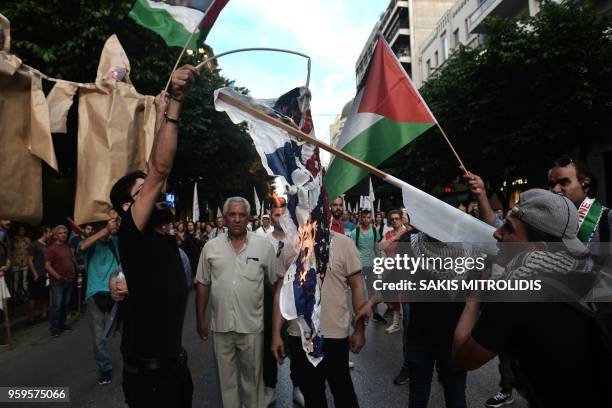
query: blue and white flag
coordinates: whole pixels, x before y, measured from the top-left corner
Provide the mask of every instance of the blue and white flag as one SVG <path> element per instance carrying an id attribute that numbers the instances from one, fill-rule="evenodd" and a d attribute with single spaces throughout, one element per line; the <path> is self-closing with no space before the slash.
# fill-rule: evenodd
<path id="1" fill-rule="evenodd" d="M 330 231 L 329 224 L 331 217 L 327 195 L 323 185 L 323 168 L 320 162 L 318 147 L 296 140 L 285 131 L 218 99 L 218 94 L 222 93 L 286 123 L 314 137 L 314 131 L 310 107 L 310 92 L 306 87 L 300 87 L 292 90 L 275 99 L 256 99 L 246 96 L 231 88 L 223 88 L 215 91 L 215 106 L 218 111 L 225 111 L 234 123 L 247 123 L 248 130 L 263 164 L 269 175 L 279 177 L 287 193 L 287 210 L 281 224 L 287 236 L 287 244 L 292 245 L 297 257 L 285 275 L 281 296 L 281 312 L 286 320 L 297 320 L 302 336 L 302 345 L 310 362 L 316 366 L 323 358 L 323 337 L 320 328 L 321 285 L 327 269 L 330 256 Z"/>

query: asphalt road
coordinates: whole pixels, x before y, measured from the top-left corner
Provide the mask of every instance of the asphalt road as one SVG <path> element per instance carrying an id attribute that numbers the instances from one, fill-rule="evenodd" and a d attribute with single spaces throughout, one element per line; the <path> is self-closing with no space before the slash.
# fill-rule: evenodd
<path id="1" fill-rule="evenodd" d="M 66 386 L 70 388 L 70 403 L 56 404 L 14 404 L 0 403 L 0 408 L 12 406 L 17 408 L 36 407 L 104 408 L 115 407 L 125 407 L 121 385 L 121 361 L 118 335 L 111 339 L 110 347 L 113 358 L 115 377 L 109 386 L 96 385 L 97 376 L 94 363 L 90 332 L 86 314 L 72 323 L 74 330 L 55 339 L 51 339 L 46 322 L 34 325 L 14 333 L 15 346 L 12 350 L 0 349 L 0 386 Z M 349 357 L 356 364 L 351 373 L 361 407 L 407 407 L 408 397 L 408 385 L 396 386 L 391 382 L 401 366 L 401 333 L 387 335 L 383 326 L 371 323 L 367 330 L 367 342 L 363 352 Z M 185 322 L 183 344 L 189 355 L 189 364 L 194 382 L 193 407 L 220 407 L 217 379 L 210 341 L 202 342 L 197 336 L 195 328 L 194 294 L 192 292 Z M 494 360 L 478 370 L 468 374 L 467 399 L 469 407 L 484 407 L 484 401 L 498 390 L 497 360 Z M 292 387 L 289 379 L 288 362 L 279 368 L 276 407 L 292 407 Z M 429 408 L 445 407 L 443 393 L 440 385 L 434 377 Z M 514 407 L 519 408 L 527 407 L 526 401 L 515 395 Z"/>

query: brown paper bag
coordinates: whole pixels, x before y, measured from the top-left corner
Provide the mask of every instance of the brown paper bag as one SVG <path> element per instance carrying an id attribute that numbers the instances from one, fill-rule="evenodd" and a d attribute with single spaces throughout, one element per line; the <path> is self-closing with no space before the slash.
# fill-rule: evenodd
<path id="1" fill-rule="evenodd" d="M 150 154 L 153 140 L 155 120 L 154 97 L 140 95 L 129 81 L 129 62 L 116 36 L 114 35 L 108 39 L 102 52 L 96 80 L 94 88 L 79 88 L 78 170 L 74 220 L 78 223 L 91 222 L 108 219 L 108 214 L 111 208 L 109 193 L 115 181 L 130 171 L 139 169 L 144 170 Z"/>
<path id="2" fill-rule="evenodd" d="M 37 71 L 25 65 L 16 57 L 4 51 L 0 51 L 0 190 L 0 218 L 38 224 L 42 218 L 42 175 L 41 158 L 57 171 L 57 165 L 50 130 L 48 108 L 41 84 L 41 76 Z M 1 18 L 3 29 L 7 20 Z M 5 41 L 4 50 L 10 48 Z"/>

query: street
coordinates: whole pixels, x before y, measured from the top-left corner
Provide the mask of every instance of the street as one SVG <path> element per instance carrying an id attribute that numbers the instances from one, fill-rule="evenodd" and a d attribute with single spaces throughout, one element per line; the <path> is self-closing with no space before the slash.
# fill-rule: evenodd
<path id="1" fill-rule="evenodd" d="M 54 407 L 93 408 L 124 407 L 121 385 L 121 358 L 119 350 L 120 336 L 116 335 L 110 340 L 110 348 L 113 356 L 114 372 L 113 382 L 108 386 L 96 385 L 97 376 L 93 359 L 92 347 L 87 317 L 84 312 L 79 319 L 72 324 L 74 331 L 66 333 L 55 339 L 50 337 L 47 323 L 40 323 L 14 333 L 14 346 L 12 350 L 0 349 L 0 386 L 57 386 L 70 387 L 70 404 L 54 404 L 32 403 L 0 404 L 3 408 L 13 406 L 17 408 L 50 406 Z M 349 357 L 356 364 L 351 373 L 361 407 L 408 407 L 408 385 L 396 386 L 391 382 L 401 366 L 401 340 L 400 333 L 389 335 L 385 333 L 382 325 L 371 323 L 367 330 L 367 342 L 363 352 Z M 194 293 L 191 292 L 184 328 L 183 344 L 189 355 L 189 361 L 194 383 L 193 407 L 220 407 L 211 341 L 203 342 L 197 337 L 195 326 Z M 467 399 L 468 407 L 484 407 L 484 401 L 498 390 L 497 360 L 493 360 L 479 370 L 468 374 Z M 293 407 L 287 360 L 279 369 L 276 407 Z M 442 388 L 434 378 L 429 408 L 445 407 Z M 514 408 L 522 408 L 527 406 L 526 402 L 515 394 Z"/>

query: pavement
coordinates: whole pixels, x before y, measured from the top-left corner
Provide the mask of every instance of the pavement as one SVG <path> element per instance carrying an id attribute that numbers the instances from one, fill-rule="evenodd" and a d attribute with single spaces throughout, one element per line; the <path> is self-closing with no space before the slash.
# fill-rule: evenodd
<path id="1" fill-rule="evenodd" d="M 64 333 L 58 338 L 50 338 L 48 323 L 40 323 L 23 327 L 13 333 L 14 348 L 0 348 L 0 386 L 61 386 L 70 388 L 70 403 L 45 404 L 41 403 L 0 403 L 0 408 L 51 407 L 98 408 L 125 407 L 121 385 L 121 358 L 119 350 L 120 336 L 116 335 L 110 339 L 110 350 L 113 358 L 114 376 L 112 383 L 106 386 L 96 385 L 97 375 L 93 359 L 93 347 L 86 312 L 72 322 L 73 331 Z M 382 325 L 371 323 L 367 329 L 367 344 L 360 354 L 351 354 L 350 358 L 356 365 L 351 371 L 360 407 L 408 407 L 408 385 L 396 386 L 391 382 L 398 372 L 402 361 L 400 332 L 391 335 L 386 334 Z M 194 292 L 190 296 L 184 328 L 183 344 L 189 355 L 189 363 L 194 383 L 193 407 L 221 407 L 211 341 L 203 342 L 198 338 L 195 328 Z M 498 390 L 499 377 L 496 358 L 478 370 L 469 373 L 466 394 L 468 407 L 484 407 L 484 401 Z M 292 385 L 289 378 L 289 365 L 287 360 L 279 369 L 276 408 L 293 408 L 292 397 Z M 434 376 L 428 408 L 441 408 L 445 406 L 442 388 Z M 515 393 L 515 403 L 506 407 L 526 408 L 528 404 Z M 333 407 L 332 399 L 328 392 L 329 406 Z"/>

